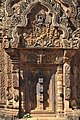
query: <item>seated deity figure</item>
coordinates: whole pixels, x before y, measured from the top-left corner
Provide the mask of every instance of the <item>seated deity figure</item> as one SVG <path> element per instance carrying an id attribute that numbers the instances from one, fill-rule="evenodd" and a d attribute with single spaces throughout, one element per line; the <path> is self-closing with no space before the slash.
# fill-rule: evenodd
<path id="1" fill-rule="evenodd" d="M 54 46 L 56 47 L 60 47 L 60 43 L 59 38 L 60 36 L 58 32 L 58 29 L 55 29 L 54 34 Z"/>
<path id="2" fill-rule="evenodd" d="M 26 33 L 23 33 L 23 36 L 27 47 L 34 45 L 33 44 L 32 33 L 30 35 Z"/>
<path id="3" fill-rule="evenodd" d="M 61 36 L 57 27 L 54 31 L 54 46 L 57 47 L 63 47 L 62 37 Z"/>

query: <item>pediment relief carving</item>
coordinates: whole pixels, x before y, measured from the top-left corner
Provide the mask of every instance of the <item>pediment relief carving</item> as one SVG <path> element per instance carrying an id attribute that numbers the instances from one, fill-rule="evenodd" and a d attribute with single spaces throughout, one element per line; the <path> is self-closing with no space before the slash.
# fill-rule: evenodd
<path id="1" fill-rule="evenodd" d="M 62 23 L 58 23 L 57 18 L 58 20 L 57 12 L 55 8 L 50 5 L 48 1 L 47 2 L 43 1 L 39 2 L 40 1 L 27 1 L 27 2 L 24 0 L 16 0 L 18 1 L 13 0 L 13 2 L 8 0 L 6 2 L 6 4 L 10 4 L 5 6 L 7 7 L 7 6 L 11 7 L 11 9 L 14 8 L 14 11 L 11 17 L 8 17 L 7 21 L 6 22 L 8 28 L 8 34 L 11 39 L 9 39 L 9 45 L 8 47 L 16 48 L 19 47 L 52 47 L 69 48 L 74 48 L 78 49 L 79 47 L 79 40 L 75 40 L 78 39 L 74 37 L 74 35 L 75 31 L 70 33 L 68 27 Z M 65 6 L 65 4 L 63 4 L 64 0 L 63 2 L 60 2 L 58 3 Z M 16 9 L 17 5 L 18 7 L 17 12 Z M 7 8 L 6 9 L 6 10 L 9 15 Z M 69 2 L 66 3 L 69 5 Z M 71 38 L 70 36 L 69 34 L 71 34 Z M 12 4 L 12 7 L 11 6 Z M 68 8 L 69 10 L 69 7 Z M 71 12 L 70 13 L 71 15 Z"/>
<path id="2" fill-rule="evenodd" d="M 21 47 L 62 47 L 60 48 L 64 47 L 69 46 L 69 44 L 67 40 L 68 40 L 68 31 L 65 26 L 61 25 L 60 25 L 55 21 L 57 21 L 56 18 L 56 13 L 52 7 L 48 4 L 43 2 L 44 3 L 38 2 L 34 3 L 36 4 L 31 4 L 25 11 L 23 17 L 21 24 L 18 24 L 13 31 L 13 41 L 10 41 L 10 46 L 14 48 Z M 66 43 L 68 44 L 65 44 Z"/>

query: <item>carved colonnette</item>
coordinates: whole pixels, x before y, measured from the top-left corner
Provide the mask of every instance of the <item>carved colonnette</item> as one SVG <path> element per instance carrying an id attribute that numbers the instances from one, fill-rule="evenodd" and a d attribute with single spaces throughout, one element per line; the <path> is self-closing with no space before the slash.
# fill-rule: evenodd
<path id="1" fill-rule="evenodd" d="M 20 76 L 18 77 L 20 77 L 19 81 L 19 85 L 20 89 L 19 90 L 20 94 L 19 99 L 20 97 L 20 104 L 19 108 L 20 106 L 20 111 L 21 115 L 25 112 L 27 111 L 27 107 L 25 106 L 28 106 L 28 103 L 26 99 L 27 99 L 28 93 L 28 87 L 25 86 L 27 86 L 26 82 L 27 76 L 26 64 L 25 63 L 21 63 L 21 59 L 20 61 L 20 65 L 19 68 L 20 74 L 19 72 Z"/>
<path id="2" fill-rule="evenodd" d="M 57 113 L 62 112 L 63 112 L 63 88 L 62 90 L 63 82 L 63 73 L 62 69 L 63 65 L 59 65 L 57 66 L 56 79 L 56 93 L 57 99 L 56 97 L 57 102 L 56 107 L 56 111 Z"/>

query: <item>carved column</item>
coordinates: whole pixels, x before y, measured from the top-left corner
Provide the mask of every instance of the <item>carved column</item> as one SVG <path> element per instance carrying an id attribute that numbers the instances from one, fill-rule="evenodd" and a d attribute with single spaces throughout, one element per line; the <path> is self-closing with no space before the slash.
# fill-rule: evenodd
<path id="1" fill-rule="evenodd" d="M 63 103 L 62 96 L 63 92 L 62 89 L 63 79 L 62 66 L 63 65 L 59 65 L 57 66 L 56 79 L 56 88 L 57 86 L 56 90 L 57 94 L 56 92 L 57 96 L 57 109 L 56 107 L 57 111 L 58 112 L 62 112 L 63 108 Z"/>
<path id="2" fill-rule="evenodd" d="M 39 110 L 43 110 L 43 78 L 39 78 L 38 80 L 37 87 L 37 92 L 36 90 L 37 94 L 37 109 Z"/>
<path id="3" fill-rule="evenodd" d="M 55 106 L 54 99 L 56 99 L 56 97 L 54 93 L 55 91 L 55 86 L 54 88 L 55 84 L 55 75 L 53 73 L 50 80 L 49 89 L 49 93 L 48 91 L 49 96 L 48 103 L 49 103 L 49 107 L 47 107 L 47 110 L 50 110 L 55 111 Z"/>

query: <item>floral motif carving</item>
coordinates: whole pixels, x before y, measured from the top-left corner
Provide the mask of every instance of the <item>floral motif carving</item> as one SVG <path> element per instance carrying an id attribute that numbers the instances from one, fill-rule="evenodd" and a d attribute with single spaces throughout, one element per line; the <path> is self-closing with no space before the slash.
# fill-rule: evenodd
<path id="1" fill-rule="evenodd" d="M 78 29 L 74 31 L 72 36 L 73 44 L 73 48 L 77 48 L 77 50 L 80 46 L 80 29 L 78 27 Z"/>

